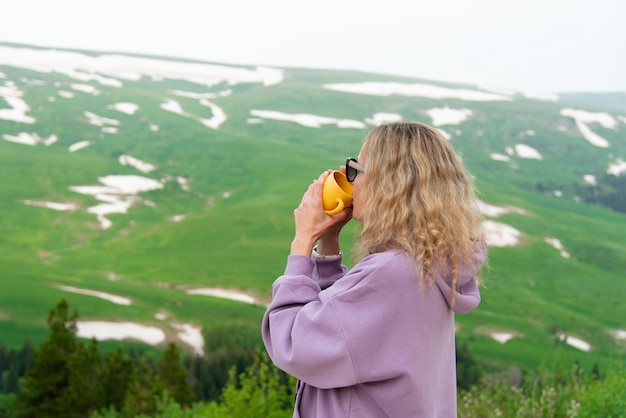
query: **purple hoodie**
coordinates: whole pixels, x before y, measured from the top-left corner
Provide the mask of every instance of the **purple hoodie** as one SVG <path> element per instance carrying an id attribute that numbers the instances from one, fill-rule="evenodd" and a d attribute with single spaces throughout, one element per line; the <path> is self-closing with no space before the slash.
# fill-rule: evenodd
<path id="1" fill-rule="evenodd" d="M 436 286 L 424 284 L 407 256 L 393 250 L 364 257 L 350 271 L 339 260 L 319 260 L 299 255 L 289 255 L 285 272 L 273 285 L 273 299 L 264 316 L 262 334 L 267 351 L 276 366 L 299 379 L 294 414 L 297 418 L 368 418 L 456 417 L 456 377 L 454 312 L 465 313 L 474 310 L 481 300 L 474 275 L 487 258 L 484 243 L 475 254 L 475 266 L 464 266 L 459 269 L 453 310 L 450 305 L 452 293 L 450 268 L 435 268 Z"/>

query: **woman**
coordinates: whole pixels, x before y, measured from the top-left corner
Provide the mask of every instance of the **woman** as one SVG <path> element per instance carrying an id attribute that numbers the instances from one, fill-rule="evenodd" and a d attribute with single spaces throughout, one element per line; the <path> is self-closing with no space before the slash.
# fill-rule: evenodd
<path id="1" fill-rule="evenodd" d="M 472 181 L 446 139 L 434 129 L 419 123 L 402 122 L 375 127 L 367 136 L 357 159 L 349 159 L 343 168 L 353 185 L 353 205 L 335 216 L 325 215 L 321 195 L 323 182 L 330 170 L 323 173 L 309 187 L 294 213 L 295 233 L 285 272 L 273 285 L 273 299 L 263 319 L 263 338 L 267 350 L 275 365 L 299 379 L 294 416 L 303 418 L 376 417 L 408 418 L 413 417 L 456 417 L 456 388 L 454 312 L 467 313 L 481 302 L 475 275 L 487 257 Z M 363 257 L 350 271 L 343 265 L 339 242 L 339 231 L 352 218 L 362 223 L 362 228 L 356 244 Z"/>

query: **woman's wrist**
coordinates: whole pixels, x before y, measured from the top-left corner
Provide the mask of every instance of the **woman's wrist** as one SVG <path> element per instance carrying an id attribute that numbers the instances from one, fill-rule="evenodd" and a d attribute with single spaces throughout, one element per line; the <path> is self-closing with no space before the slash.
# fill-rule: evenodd
<path id="1" fill-rule="evenodd" d="M 315 242 L 314 240 L 306 239 L 295 237 L 291 244 L 291 248 L 290 255 L 299 255 L 310 256 Z"/>
<path id="2" fill-rule="evenodd" d="M 339 235 L 333 235 L 331 236 L 325 236 L 321 237 L 316 246 L 316 250 L 319 254 L 332 255 L 339 254 L 340 252 Z"/>

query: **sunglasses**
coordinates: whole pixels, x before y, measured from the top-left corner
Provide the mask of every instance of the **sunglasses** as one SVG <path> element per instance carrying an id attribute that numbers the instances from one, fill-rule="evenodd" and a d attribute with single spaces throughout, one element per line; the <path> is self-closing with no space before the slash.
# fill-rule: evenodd
<path id="1" fill-rule="evenodd" d="M 359 172 L 364 172 L 365 168 L 357 162 L 356 158 L 351 157 L 346 160 L 345 166 L 347 179 L 350 183 L 354 182 Z"/>

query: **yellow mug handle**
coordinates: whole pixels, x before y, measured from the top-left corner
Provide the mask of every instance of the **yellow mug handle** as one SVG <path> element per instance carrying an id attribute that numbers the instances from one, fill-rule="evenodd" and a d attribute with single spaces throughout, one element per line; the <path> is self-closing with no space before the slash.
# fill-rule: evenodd
<path id="1" fill-rule="evenodd" d="M 344 201 L 339 198 L 337 198 L 337 205 L 334 209 L 328 210 L 325 211 L 325 213 L 331 216 L 335 215 L 342 211 L 344 208 Z"/>

